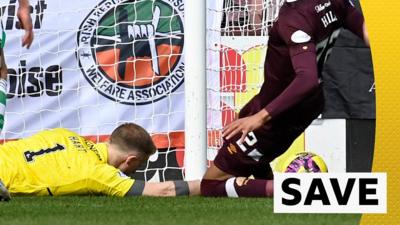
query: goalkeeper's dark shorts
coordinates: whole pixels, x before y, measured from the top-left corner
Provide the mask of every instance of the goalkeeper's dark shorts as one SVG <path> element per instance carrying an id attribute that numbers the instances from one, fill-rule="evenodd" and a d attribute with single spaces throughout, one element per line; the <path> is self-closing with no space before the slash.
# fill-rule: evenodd
<path id="1" fill-rule="evenodd" d="M 298 136 L 302 134 L 311 123 L 315 119 L 321 114 L 324 106 L 323 90 L 319 89 L 309 97 L 264 125 L 247 136 L 247 140 L 241 146 L 236 142 L 240 140 L 241 134 L 238 134 L 228 140 L 224 140 L 224 144 L 219 150 L 214 162 L 217 167 L 226 173 L 236 176 L 242 176 L 247 177 L 251 175 L 259 179 L 272 179 L 272 170 L 268 164 L 287 150 Z M 241 118 L 252 115 L 263 108 L 256 95 L 240 112 L 239 118 Z"/>

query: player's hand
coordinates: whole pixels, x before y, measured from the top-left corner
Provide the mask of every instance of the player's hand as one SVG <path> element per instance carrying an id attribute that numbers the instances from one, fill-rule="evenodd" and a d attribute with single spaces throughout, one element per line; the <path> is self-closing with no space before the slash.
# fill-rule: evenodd
<path id="1" fill-rule="evenodd" d="M 20 5 L 18 9 L 17 16 L 21 25 L 21 26 L 25 31 L 24 37 L 22 39 L 22 46 L 27 48 L 28 49 L 29 49 L 33 41 L 34 36 L 33 31 L 32 19 L 31 18 L 29 4 L 20 4 Z"/>
<path id="2" fill-rule="evenodd" d="M 242 133 L 240 140 L 240 143 L 244 143 L 243 142 L 248 133 L 255 130 L 259 128 L 271 118 L 268 112 L 264 109 L 262 110 L 256 114 L 236 120 L 226 126 L 223 130 L 222 136 L 227 139 L 229 139 L 239 133 Z"/>

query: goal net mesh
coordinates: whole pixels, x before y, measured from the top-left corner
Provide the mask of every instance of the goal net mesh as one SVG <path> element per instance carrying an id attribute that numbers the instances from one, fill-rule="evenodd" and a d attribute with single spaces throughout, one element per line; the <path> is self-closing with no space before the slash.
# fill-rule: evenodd
<path id="1" fill-rule="evenodd" d="M 30 136 L 42 130 L 61 127 L 71 130 L 96 142 L 106 141 L 111 132 L 120 124 L 131 122 L 139 124 L 151 133 L 159 151 L 148 160 L 135 175 L 136 178 L 155 181 L 183 179 L 184 125 L 184 66 L 183 53 L 184 29 L 183 24 L 184 6 L 182 1 L 150 0 L 131 1 L 127 0 L 68 0 L 30 0 L 35 39 L 29 51 L 21 46 L 21 39 L 24 33 L 19 24 L 17 17 L 18 0 L 1 0 L 1 16 L 3 27 L 7 35 L 6 46 L 4 50 L 8 69 L 8 90 L 5 125 L 0 138 L 4 141 L 14 140 Z"/>
<path id="2" fill-rule="evenodd" d="M 222 145 L 221 131 L 224 126 L 232 121 L 241 108 L 258 92 L 263 82 L 264 72 L 264 61 L 266 53 L 268 40 L 268 30 L 277 18 L 283 0 L 226 0 L 219 3 L 213 2 L 209 2 L 207 13 L 207 92 L 208 102 L 207 107 L 208 151 L 208 159 L 212 161 L 217 153 L 218 148 Z"/>
<path id="3" fill-rule="evenodd" d="M 21 48 L 21 39 L 24 33 L 17 19 L 18 0 L 0 0 L 2 28 L 8 34 L 4 51 L 8 69 L 8 89 L 5 125 L 1 135 L 2 142 L 27 137 L 42 130 L 61 127 L 71 130 L 96 142 L 106 141 L 114 128 L 123 123 L 132 122 L 139 124 L 151 133 L 159 151 L 148 160 L 134 176 L 140 179 L 158 181 L 184 179 L 184 90 L 183 86 L 184 72 L 183 50 L 184 46 L 184 1 L 178 0 L 92 0 L 88 1 L 76 0 L 30 0 L 35 39 L 30 49 Z M 207 19 L 207 102 L 208 157 L 211 161 L 221 143 L 220 131 L 222 127 L 231 121 L 243 104 L 257 92 L 263 79 L 263 65 L 268 37 L 268 29 L 276 17 L 279 7 L 279 0 L 231 0 L 219 1 L 207 0 L 207 18 L 192 18 L 197 19 Z"/>

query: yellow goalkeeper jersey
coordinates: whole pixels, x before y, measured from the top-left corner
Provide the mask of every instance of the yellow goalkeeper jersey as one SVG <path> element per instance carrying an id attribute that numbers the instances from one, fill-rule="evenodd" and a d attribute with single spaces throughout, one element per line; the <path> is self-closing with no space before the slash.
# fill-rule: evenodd
<path id="1" fill-rule="evenodd" d="M 36 195 L 40 196 L 47 195 L 80 195 L 89 194 L 100 195 L 123 196 L 127 193 L 132 186 L 134 181 L 112 166 L 107 164 L 108 153 L 106 144 L 95 144 L 75 133 L 66 129 L 57 128 L 40 132 L 30 137 L 16 141 L 8 142 L 0 147 L 0 178 L 6 186 L 12 195 Z"/>

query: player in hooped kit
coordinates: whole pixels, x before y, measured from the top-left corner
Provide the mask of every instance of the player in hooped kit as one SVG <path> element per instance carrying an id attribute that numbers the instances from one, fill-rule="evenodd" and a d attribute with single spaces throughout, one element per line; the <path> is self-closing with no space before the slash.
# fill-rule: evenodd
<path id="1" fill-rule="evenodd" d="M 327 59 L 341 28 L 347 29 L 363 39 L 369 47 L 369 41 L 362 14 L 355 8 L 351 0 L 286 0 L 280 10 L 278 19 L 273 25 L 269 33 L 268 49 L 265 64 L 265 80 L 259 93 L 249 101 L 239 113 L 239 118 L 225 127 L 223 131 L 224 143 L 217 155 L 212 166 L 207 171 L 201 183 L 202 196 L 256 197 L 273 196 L 273 175 L 269 163 L 288 149 L 292 143 L 311 123 L 322 111 L 324 107 L 321 73 L 323 65 Z M 252 174 L 255 179 L 248 179 Z"/>
<path id="2" fill-rule="evenodd" d="M 5 61 L 3 49 L 5 45 L 6 34 L 3 28 L 3 25 L 0 20 L 0 132 L 2 131 L 4 124 L 4 120 L 6 104 L 7 96 L 7 75 L 8 77 L 7 66 Z M 29 49 L 33 41 L 34 36 L 33 29 L 32 20 L 30 14 L 30 6 L 28 0 L 18 0 L 19 4 L 17 15 L 21 27 L 26 32 L 22 38 L 22 45 Z M 5 13 L 1 11 L 0 16 L 1 16 Z"/>

